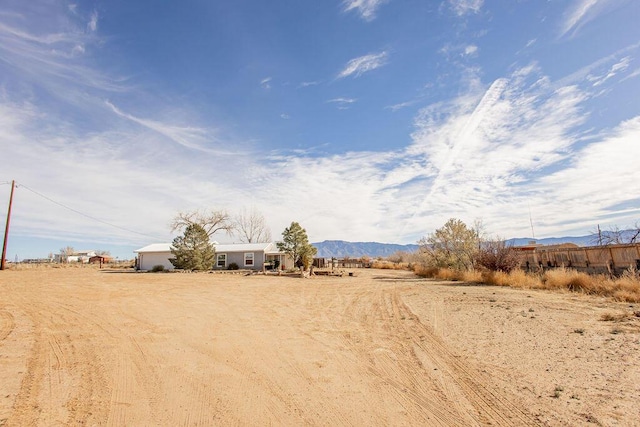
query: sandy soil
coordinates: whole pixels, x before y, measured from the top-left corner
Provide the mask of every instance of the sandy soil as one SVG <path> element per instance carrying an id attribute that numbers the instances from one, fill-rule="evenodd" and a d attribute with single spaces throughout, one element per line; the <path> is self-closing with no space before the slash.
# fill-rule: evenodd
<path id="1" fill-rule="evenodd" d="M 490 425 L 640 425 L 640 319 L 633 314 L 639 307 L 581 295 L 435 282 L 417 278 L 410 273 L 385 270 L 357 270 L 354 277 L 298 278 L 209 274 L 150 274 L 109 272 L 92 269 L 37 269 L 25 271 L 0 271 L 0 426 L 108 425 L 112 426 L 283 425 L 422 425 L 433 426 Z M 616 320 L 601 321 L 603 314 Z"/>

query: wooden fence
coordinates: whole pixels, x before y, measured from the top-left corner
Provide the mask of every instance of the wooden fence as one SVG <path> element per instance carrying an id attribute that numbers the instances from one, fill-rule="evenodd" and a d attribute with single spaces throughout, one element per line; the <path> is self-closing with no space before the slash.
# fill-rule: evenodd
<path id="1" fill-rule="evenodd" d="M 590 273 L 601 273 L 620 274 L 631 267 L 640 270 L 640 244 L 617 245 L 584 247 L 554 247 L 548 248 L 540 246 L 521 247 L 517 248 L 522 254 L 521 268 L 528 270 L 566 267 Z"/>

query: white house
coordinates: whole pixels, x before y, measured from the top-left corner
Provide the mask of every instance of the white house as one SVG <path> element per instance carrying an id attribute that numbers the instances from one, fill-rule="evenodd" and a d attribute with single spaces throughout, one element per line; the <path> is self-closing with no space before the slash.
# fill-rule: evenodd
<path id="1" fill-rule="evenodd" d="M 92 250 L 85 250 L 81 251 L 77 251 L 72 254 L 55 254 L 54 257 L 55 262 L 64 263 L 89 263 L 89 258 L 96 256 L 96 252 Z"/>
<path id="2" fill-rule="evenodd" d="M 281 252 L 279 252 L 275 243 L 255 243 L 221 244 L 215 243 L 215 262 L 212 268 L 219 270 L 228 269 L 229 265 L 234 263 L 241 269 L 262 270 L 265 263 L 272 266 L 277 265 L 280 269 L 284 269 L 293 267 L 290 257 Z M 170 270 L 175 269 L 169 260 L 175 256 L 171 253 L 171 243 L 158 243 L 149 245 L 134 251 L 137 255 L 137 269 L 145 271 L 151 270 L 155 265 L 162 265 L 165 269 Z"/>

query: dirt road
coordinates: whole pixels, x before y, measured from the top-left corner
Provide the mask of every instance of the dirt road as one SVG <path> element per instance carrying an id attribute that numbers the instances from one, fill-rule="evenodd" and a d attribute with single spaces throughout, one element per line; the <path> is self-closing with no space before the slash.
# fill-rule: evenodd
<path id="1" fill-rule="evenodd" d="M 107 425 L 111 426 L 300 425 L 416 425 L 439 426 L 483 425 L 506 426 L 537 425 L 640 425 L 640 322 L 632 313 L 639 308 L 586 296 L 456 284 L 441 284 L 417 278 L 409 273 L 384 270 L 358 270 L 355 277 L 317 277 L 306 280 L 296 278 L 210 274 L 153 274 L 121 273 L 78 268 L 0 271 L 0 426 Z M 614 321 L 601 321 L 603 313 L 613 315 Z"/>

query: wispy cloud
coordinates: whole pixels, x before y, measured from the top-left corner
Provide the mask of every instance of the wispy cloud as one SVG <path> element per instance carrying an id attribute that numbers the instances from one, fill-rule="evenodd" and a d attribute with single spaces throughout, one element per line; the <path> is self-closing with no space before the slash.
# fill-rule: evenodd
<path id="1" fill-rule="evenodd" d="M 128 120 L 160 134 L 168 138 L 172 141 L 184 147 L 202 152 L 231 155 L 236 153 L 229 150 L 223 150 L 205 146 L 214 142 L 212 132 L 202 128 L 176 126 L 152 120 L 138 118 L 122 111 L 110 102 L 106 100 L 106 105 L 117 115 Z"/>
<path id="2" fill-rule="evenodd" d="M 580 83 L 584 80 L 589 80 L 589 76 L 592 76 L 604 67 L 606 67 L 614 61 L 620 61 L 619 58 L 623 55 L 628 56 L 629 53 L 640 49 L 640 42 L 638 42 L 597 60 L 581 68 L 556 82 L 557 87 Z M 610 67 L 613 69 L 614 65 Z"/>
<path id="3" fill-rule="evenodd" d="M 379 53 L 366 55 L 352 59 L 346 65 L 342 71 L 338 74 L 338 78 L 343 78 L 351 76 L 358 77 L 365 73 L 386 65 L 388 56 L 387 52 L 385 51 Z"/>
<path id="4" fill-rule="evenodd" d="M 401 103 L 390 105 L 385 107 L 385 109 L 389 109 L 395 112 L 399 110 L 410 106 L 415 104 L 417 102 L 415 101 L 407 101 Z"/>
<path id="5" fill-rule="evenodd" d="M 581 27 L 601 15 L 625 4 L 627 0 L 574 0 L 572 4 L 566 11 L 560 24 L 559 37 L 562 37 L 566 35 L 573 36 L 579 31 Z"/>
<path id="6" fill-rule="evenodd" d="M 272 77 L 266 77 L 260 81 L 260 86 L 261 84 L 262 88 L 267 89 L 265 90 L 271 89 L 271 85 Z"/>
<path id="7" fill-rule="evenodd" d="M 5 76 L 28 81 L 46 89 L 52 94 L 73 103 L 73 98 L 83 96 L 84 90 L 91 90 L 109 92 L 121 92 L 126 90 L 120 79 L 114 79 L 87 65 L 84 55 L 87 45 L 98 42 L 83 31 L 51 32 L 32 32 L 26 29 L 0 22 L 0 54 L 4 59 L 7 66 Z M 78 89 L 81 84 L 83 89 Z"/>
<path id="8" fill-rule="evenodd" d="M 472 13 L 477 13 L 481 10 L 484 0 L 448 0 L 450 6 L 453 11 L 459 16 L 461 16 Z"/>
<path id="9" fill-rule="evenodd" d="M 298 85 L 298 88 L 302 88 L 319 85 L 321 83 L 318 81 L 307 81 L 303 82 Z"/>
<path id="10" fill-rule="evenodd" d="M 94 11 L 91 15 L 87 27 L 89 31 L 93 32 L 97 31 L 98 25 L 98 15 L 97 11 Z"/>
<path id="11" fill-rule="evenodd" d="M 340 109 L 347 109 L 351 106 L 350 105 L 355 103 L 358 99 L 351 98 L 347 98 L 339 97 L 341 98 L 336 98 L 325 101 L 328 103 L 332 103 L 337 104 L 337 108 Z"/>
<path id="12" fill-rule="evenodd" d="M 476 56 L 478 51 L 478 46 L 476 45 L 470 44 L 472 45 L 467 45 L 464 49 L 464 55 L 467 56 Z"/>
<path id="13" fill-rule="evenodd" d="M 626 70 L 629 66 L 631 62 L 631 58 L 628 56 L 623 58 L 618 62 L 611 66 L 611 67 L 605 75 L 597 76 L 587 76 L 587 79 L 592 82 L 594 87 L 600 86 L 601 85 L 621 72 Z"/>
<path id="14" fill-rule="evenodd" d="M 590 19 L 589 12 L 594 10 L 594 8 L 600 0 L 576 0 L 571 8 L 567 12 L 561 25 L 560 36 L 564 35 L 570 31 L 576 30 L 586 21 Z"/>
<path id="15" fill-rule="evenodd" d="M 379 7 L 383 4 L 389 0 L 343 0 L 343 9 L 346 13 L 352 10 L 356 10 L 360 14 L 361 18 L 367 21 L 372 21 L 376 16 L 376 12 Z"/>

